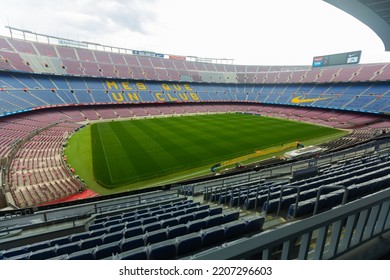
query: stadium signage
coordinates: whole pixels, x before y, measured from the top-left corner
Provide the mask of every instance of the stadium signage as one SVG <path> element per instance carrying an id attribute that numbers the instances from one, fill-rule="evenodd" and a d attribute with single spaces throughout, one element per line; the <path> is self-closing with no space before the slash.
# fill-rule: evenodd
<path id="1" fill-rule="evenodd" d="M 77 47 L 88 48 L 88 44 L 86 43 L 70 40 L 63 39 L 59 39 L 58 42 L 61 46 L 73 47 Z"/>
<path id="2" fill-rule="evenodd" d="M 113 81 L 106 81 L 106 85 L 107 93 L 111 94 L 112 98 L 117 102 L 142 102 L 150 99 L 150 95 L 152 95 L 155 101 L 201 101 L 197 93 L 193 91 L 193 90 L 189 84 L 172 84 L 164 83 L 160 84 L 160 90 L 150 90 L 145 83 L 141 82 L 135 82 L 125 81 L 121 82 Z"/>
<path id="3" fill-rule="evenodd" d="M 317 56 L 313 58 L 313 60 L 312 67 L 316 67 L 333 66 L 351 64 L 357 64 L 359 63 L 362 52 L 363 51 L 355 51 L 351 52 L 335 54 L 318 56 Z"/>
<path id="4" fill-rule="evenodd" d="M 152 52 L 146 51 L 142 51 L 134 50 L 131 52 L 135 55 L 146 56 L 160 58 L 164 58 L 164 54 Z"/>
<path id="5" fill-rule="evenodd" d="M 295 97 L 290 101 L 294 104 L 308 103 L 324 100 L 330 99 L 330 97 L 322 98 L 303 98 L 300 96 L 296 97 Z"/>
<path id="6" fill-rule="evenodd" d="M 173 55 L 169 55 L 169 59 L 174 60 L 186 60 L 186 57 L 185 56 Z"/>

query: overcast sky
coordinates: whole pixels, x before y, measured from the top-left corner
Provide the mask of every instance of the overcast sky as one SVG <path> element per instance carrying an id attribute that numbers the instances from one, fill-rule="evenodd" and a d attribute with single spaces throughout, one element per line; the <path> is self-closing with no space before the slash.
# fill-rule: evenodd
<path id="1" fill-rule="evenodd" d="M 234 59 L 235 64 L 280 65 L 311 65 L 313 56 L 360 50 L 363 50 L 361 63 L 390 62 L 390 54 L 384 52 L 384 45 L 375 33 L 355 18 L 320 0 L 60 0 L 1 0 L 0 14 L 3 24 L 45 34 L 83 41 L 88 41 L 132 49 L 151 51 L 160 53 L 215 58 L 225 58 Z M 0 27 L 0 34 L 9 36 L 8 29 Z"/>

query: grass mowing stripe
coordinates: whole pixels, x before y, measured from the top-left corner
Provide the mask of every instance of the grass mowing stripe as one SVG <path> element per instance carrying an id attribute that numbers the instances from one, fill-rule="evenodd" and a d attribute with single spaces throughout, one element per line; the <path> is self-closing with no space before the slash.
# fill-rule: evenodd
<path id="1" fill-rule="evenodd" d="M 189 151 L 193 160 L 200 161 L 199 154 L 209 153 L 210 157 L 217 156 L 212 149 L 209 148 L 209 145 L 205 145 L 205 143 L 209 143 L 209 138 L 205 136 L 202 138 L 203 134 L 198 131 L 193 132 L 193 126 L 188 126 L 185 130 L 181 129 L 180 125 L 175 121 L 170 123 L 170 125 L 164 125 L 165 132 L 160 134 L 167 135 L 172 135 L 179 142 L 181 146 L 190 147 Z M 159 124 L 162 125 L 162 123 Z"/>
<path id="2" fill-rule="evenodd" d="M 106 151 L 110 151 L 106 159 L 109 163 L 101 164 L 102 168 L 110 166 L 112 178 L 105 171 L 94 175 L 100 178 L 106 177 L 106 184 L 113 188 L 131 183 L 192 169 L 202 167 L 252 153 L 256 150 L 291 142 L 293 141 L 311 139 L 334 133 L 339 131 L 333 129 L 296 122 L 242 114 L 216 114 L 214 115 L 206 115 L 162 118 L 116 122 L 101 123 L 100 133 L 103 138 L 107 137 L 107 142 L 103 139 L 101 144 L 106 145 Z M 101 155 L 97 155 L 94 164 L 99 160 L 105 160 Z M 100 168 L 94 168 L 94 172 Z"/>
<path id="3" fill-rule="evenodd" d="M 140 122 L 134 122 L 134 125 L 138 126 L 144 133 L 152 135 L 156 134 L 159 140 L 158 143 L 163 143 L 163 146 L 160 145 L 164 150 L 169 149 L 170 151 L 170 155 L 175 159 L 176 163 L 186 166 L 189 159 L 197 159 L 196 155 L 189 150 L 185 149 L 180 142 L 179 134 L 178 136 L 178 131 L 169 130 L 169 126 L 165 126 L 160 128 L 162 132 L 159 132 L 152 128 L 152 123 L 148 122 L 144 122 L 141 127 Z M 167 137 L 167 130 L 175 133 L 171 133 L 170 137 Z"/>
<path id="4" fill-rule="evenodd" d="M 97 125 L 93 125 L 92 127 L 91 125 L 91 135 L 93 159 L 93 170 L 95 175 L 99 173 L 99 176 L 95 176 L 97 180 L 102 182 L 103 184 L 108 176 L 111 178 L 110 170 L 109 168 L 107 159 L 105 155 L 104 149 L 104 144 L 102 143 L 102 139 L 99 131 L 99 127 Z M 100 180 L 103 179 L 103 181 Z"/>
<path id="5" fill-rule="evenodd" d="M 153 171 L 156 171 L 160 169 L 159 165 L 147 150 L 143 147 L 142 142 L 135 138 L 133 135 L 143 135 L 134 127 L 131 128 L 135 130 L 131 134 L 124 125 L 120 122 L 113 122 L 111 124 L 114 132 L 118 137 L 123 144 L 124 151 L 130 160 L 135 168 L 135 174 L 133 174 L 133 177 L 138 179 L 141 178 L 146 178 L 149 176 L 153 175 Z M 142 156 L 137 156 L 137 153 L 141 155 Z M 144 137 L 139 138 L 144 140 Z"/>

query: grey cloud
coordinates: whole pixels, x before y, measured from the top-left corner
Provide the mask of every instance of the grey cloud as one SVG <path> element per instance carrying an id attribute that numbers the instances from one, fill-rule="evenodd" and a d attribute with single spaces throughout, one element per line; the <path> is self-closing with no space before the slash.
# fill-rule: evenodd
<path id="1" fill-rule="evenodd" d="M 4 14 L 14 14 L 15 25 L 22 23 L 26 29 L 42 28 L 45 30 L 32 30 L 38 32 L 43 32 L 55 29 L 60 33 L 78 33 L 80 30 L 82 33 L 91 32 L 96 34 L 111 33 L 118 31 L 129 31 L 144 34 L 148 33 L 147 26 L 155 21 L 155 12 L 151 7 L 158 0 L 69 0 L 63 1 L 41 0 L 27 1 L 29 0 L 9 0 L 9 7 L 5 6 L 3 9 Z M 18 14 L 22 17 L 17 18 Z"/>

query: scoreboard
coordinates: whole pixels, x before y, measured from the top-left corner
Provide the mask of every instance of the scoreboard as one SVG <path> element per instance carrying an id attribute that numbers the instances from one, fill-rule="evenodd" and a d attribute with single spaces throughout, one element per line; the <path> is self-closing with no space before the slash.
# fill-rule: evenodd
<path id="1" fill-rule="evenodd" d="M 312 67 L 337 66 L 336 65 L 357 64 L 359 63 L 362 51 L 355 51 L 351 52 L 337 54 L 325 55 L 321 56 L 317 56 L 313 58 L 313 62 Z"/>

